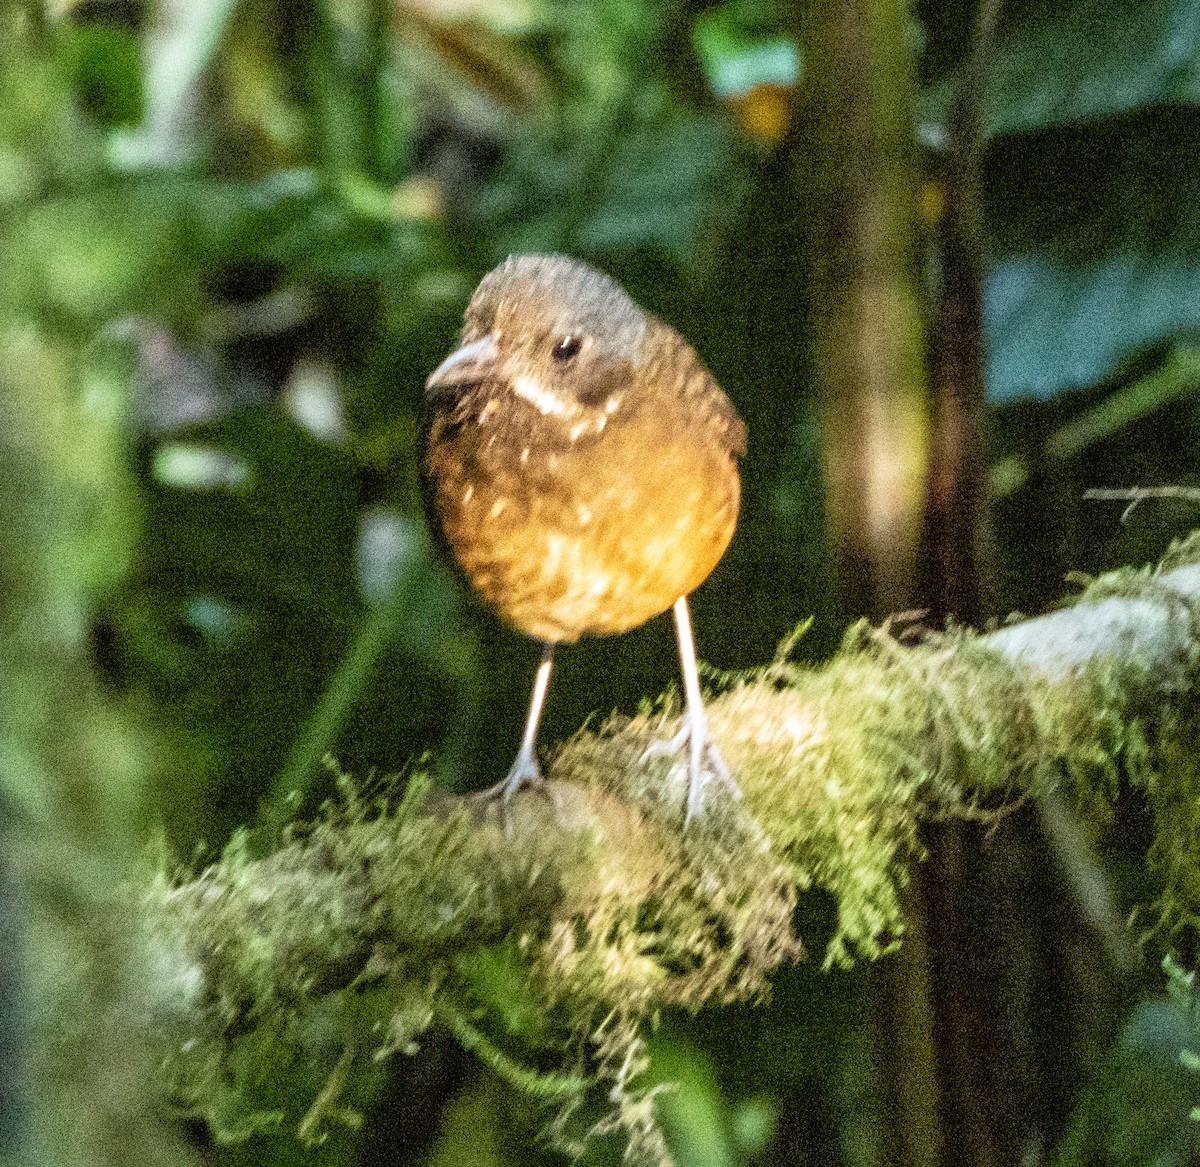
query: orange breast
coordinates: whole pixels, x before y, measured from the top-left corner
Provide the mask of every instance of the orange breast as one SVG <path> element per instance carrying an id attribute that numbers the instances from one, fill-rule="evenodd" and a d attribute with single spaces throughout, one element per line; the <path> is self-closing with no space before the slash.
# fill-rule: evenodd
<path id="1" fill-rule="evenodd" d="M 704 580 L 724 553 L 736 525 L 740 486 L 734 458 L 699 425 L 679 424 L 678 417 L 642 416 L 634 425 L 614 426 L 594 440 L 562 445 L 523 444 L 500 427 L 433 423 L 425 468 L 432 488 L 431 502 L 446 542 L 474 587 L 497 613 L 530 636 L 553 642 L 626 631 L 662 612 Z"/>

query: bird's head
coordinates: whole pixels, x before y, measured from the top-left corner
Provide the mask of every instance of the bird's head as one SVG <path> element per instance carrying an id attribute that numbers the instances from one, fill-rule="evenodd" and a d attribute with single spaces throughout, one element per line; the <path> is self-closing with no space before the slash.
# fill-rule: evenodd
<path id="1" fill-rule="evenodd" d="M 650 319 L 614 281 L 579 260 L 553 255 L 512 256 L 483 278 L 467 307 L 460 346 L 438 366 L 425 383 L 430 398 L 458 395 L 472 386 L 487 384 L 514 393 L 543 415 L 572 419 L 592 410 L 617 409 L 619 395 L 633 382 Z"/>

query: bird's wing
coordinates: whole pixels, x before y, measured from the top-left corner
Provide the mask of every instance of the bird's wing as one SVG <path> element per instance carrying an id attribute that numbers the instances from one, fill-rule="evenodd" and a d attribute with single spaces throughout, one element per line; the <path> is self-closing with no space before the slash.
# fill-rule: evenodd
<path id="1" fill-rule="evenodd" d="M 696 411 L 706 418 L 722 447 L 733 457 L 742 457 L 746 451 L 746 427 L 729 398 L 700 360 L 691 346 L 675 329 L 655 318 L 659 334 L 666 341 L 661 346 L 661 359 L 667 367 L 656 374 L 667 378 L 679 387 L 679 392 L 688 408 Z"/>

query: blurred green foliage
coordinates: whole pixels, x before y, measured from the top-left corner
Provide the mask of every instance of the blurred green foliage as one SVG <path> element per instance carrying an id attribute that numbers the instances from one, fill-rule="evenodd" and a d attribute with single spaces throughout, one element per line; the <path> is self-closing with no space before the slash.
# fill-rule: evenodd
<path id="1" fill-rule="evenodd" d="M 0 80 L 0 302 L 6 394 L 32 419 L 27 454 L 45 468 L 55 508 L 41 544 L 10 527 L 4 551 L 31 555 L 30 575 L 140 736 L 111 730 L 108 802 L 121 867 L 145 843 L 145 800 L 177 855 L 212 854 L 238 825 L 261 825 L 263 848 L 283 820 L 327 794 L 323 754 L 383 787 L 428 749 L 443 782 L 459 789 L 498 778 L 515 741 L 536 651 L 472 606 L 433 557 L 415 499 L 415 433 L 424 377 L 451 345 L 465 298 L 480 275 L 511 250 L 568 250 L 605 268 L 691 339 L 750 424 L 743 519 L 735 545 L 695 603 L 701 654 L 723 669 L 759 664 L 803 615 L 818 614 L 808 653 L 836 644 L 842 615 L 825 586 L 818 433 L 811 404 L 807 96 L 807 8 L 764 0 L 396 2 L 377 0 L 194 0 L 158 8 L 131 0 L 5 7 Z M 1200 249 L 1195 169 L 1200 10 L 1192 0 L 1143 0 L 1131 5 L 1023 0 L 1004 15 L 986 102 L 987 341 L 996 452 L 1026 467 L 996 511 L 1006 606 L 1033 609 L 1059 594 L 1062 572 L 1151 557 L 1192 514 L 1144 507 L 1128 526 L 1077 504 L 1081 486 L 1191 480 L 1200 419 L 1190 373 L 1165 400 L 1154 375 L 1200 324 Z M 679 1163 L 878 1163 L 863 1097 L 867 1051 L 860 985 L 797 971 L 782 978 L 770 1009 L 662 1021 L 650 1076 L 683 1081 L 662 1105 Z M 348 1090 L 368 1121 L 316 1148 L 298 1149 L 291 1128 L 205 1153 L 223 1163 L 532 1162 L 536 1111 L 443 1037 Z M 665 623 L 562 653 L 546 738 L 564 738 L 594 710 L 630 709 L 675 679 L 670 629 Z M 924 3 L 911 14 L 925 85 L 919 108 L 933 226 L 941 177 L 940 128 L 973 8 Z M 338 1063 L 339 1051 L 314 1039 L 310 1065 L 256 1065 L 266 1107 L 298 1117 Z M 1133 402 L 1072 446 L 1055 438 L 1117 391 Z M 5 774 L 7 803 L 53 803 L 29 766 Z M 396 1117 L 392 1091 L 422 1100 L 424 1124 Z M 1070 1065 L 1043 1090 L 1069 1096 L 1080 1074 Z M 521 1003 L 497 970 L 496 999 Z M 122 770 L 122 749 L 154 760 Z M 1107 1109 L 1099 1085 L 1084 1106 Z"/>
<path id="2" fill-rule="evenodd" d="M 1200 8 L 1190 0 L 1144 0 L 1120 8 L 1088 0 L 1059 5 L 1014 4 L 997 52 L 986 95 L 988 219 L 994 240 L 993 263 L 987 283 L 989 393 L 997 403 L 1029 395 L 1047 397 L 1114 378 L 1147 347 L 1196 331 L 1200 252 L 1191 164 L 1200 128 L 1195 112 L 1200 80 Z M 946 100 L 944 91 L 929 102 L 930 113 Z"/>
<path id="3" fill-rule="evenodd" d="M 1194 974 L 1186 973 L 1169 958 L 1163 963 L 1169 989 L 1166 999 L 1144 1002 L 1134 1011 L 1111 1052 L 1091 1071 L 1069 1130 L 1053 1159 L 1054 1167 L 1073 1167 L 1085 1164 L 1101 1167 L 1138 1167 L 1144 1163 L 1164 1167 L 1186 1167 L 1200 1156 L 1200 1082 L 1194 1049 L 1200 1036 L 1193 985 Z"/>

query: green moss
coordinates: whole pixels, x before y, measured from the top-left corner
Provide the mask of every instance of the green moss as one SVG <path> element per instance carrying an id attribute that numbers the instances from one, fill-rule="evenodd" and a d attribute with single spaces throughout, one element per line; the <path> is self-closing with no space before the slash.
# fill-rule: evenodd
<path id="1" fill-rule="evenodd" d="M 660 1154 L 651 1094 L 640 1083 L 643 1029 L 662 1004 L 688 1007 L 765 995 L 774 968 L 803 954 L 792 922 L 798 895 L 819 887 L 837 902 L 837 930 L 822 957 L 827 965 L 875 957 L 895 946 L 904 932 L 899 893 L 921 851 L 920 824 L 947 816 L 993 821 L 1025 800 L 1066 785 L 1100 826 L 1121 780 L 1144 790 L 1161 826 L 1154 850 L 1169 889 L 1156 910 L 1167 929 L 1194 924 L 1200 911 L 1200 801 L 1192 705 L 1163 698 L 1161 667 L 1130 652 L 1109 654 L 1053 682 L 1012 662 L 988 637 L 956 629 L 903 646 L 886 630 L 851 628 L 839 655 L 820 668 L 800 668 L 782 656 L 765 669 L 730 681 L 709 707 L 712 730 L 743 794 L 711 783 L 700 820 L 683 829 L 686 766 L 681 759 L 642 759 L 648 742 L 671 734 L 677 713 L 670 705 L 575 736 L 555 753 L 545 790 L 521 792 L 508 810 L 439 795 L 415 777 L 399 807 L 364 801 L 344 778 L 341 801 L 261 861 L 236 841 L 215 866 L 177 887 L 162 882 L 152 895 L 162 937 L 189 952 L 202 981 L 189 1049 L 203 1072 L 181 1074 L 190 1105 L 228 1121 L 228 1065 L 253 1033 L 281 1041 L 293 1019 L 331 994 L 376 993 L 391 1020 L 356 1036 L 350 1061 L 415 1049 L 428 1026 L 440 1023 L 508 1081 L 551 1106 L 549 1128 L 560 1146 L 575 1145 L 580 1115 L 604 1093 L 612 1110 L 601 1124 Z M 1114 596 L 1149 599 L 1174 614 L 1164 626 L 1180 645 L 1171 654 L 1193 692 L 1196 639 L 1190 609 L 1151 572 L 1124 572 L 1090 583 L 1077 602 L 1090 605 Z"/>
<path id="2" fill-rule="evenodd" d="M 1156 568 L 1125 569 L 1088 582 L 1078 602 L 1087 603 L 1110 597 L 1142 599 L 1156 603 L 1167 613 L 1170 650 L 1165 677 L 1163 660 L 1142 660 L 1133 655 L 1109 659 L 1089 670 L 1092 692 L 1090 713 L 1098 729 L 1091 742 L 1080 742 L 1067 759 L 1078 797 L 1091 811 L 1091 820 L 1100 831 L 1107 827 L 1121 780 L 1142 794 L 1153 817 L 1153 839 L 1148 857 L 1163 887 L 1157 900 L 1139 910 L 1148 932 L 1169 947 L 1200 930 L 1200 757 L 1196 744 L 1200 737 L 1200 714 L 1194 696 L 1200 671 L 1200 607 L 1168 587 L 1163 578 L 1171 570 L 1200 563 L 1200 531 L 1174 543 Z M 1163 700 L 1164 690 L 1178 699 Z"/>

